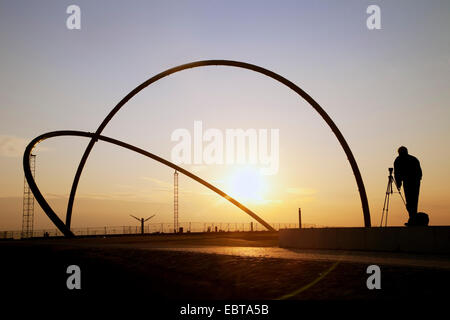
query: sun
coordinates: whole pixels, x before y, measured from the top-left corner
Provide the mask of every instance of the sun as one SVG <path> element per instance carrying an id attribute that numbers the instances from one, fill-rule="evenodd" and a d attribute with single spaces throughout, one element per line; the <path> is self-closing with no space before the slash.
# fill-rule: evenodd
<path id="1" fill-rule="evenodd" d="M 263 176 L 260 172 L 258 168 L 252 167 L 241 167 L 234 170 L 229 177 L 228 182 L 228 188 L 230 195 L 239 201 L 251 202 L 256 203 L 262 203 L 264 200 L 264 196 L 267 191 L 267 184 Z"/>

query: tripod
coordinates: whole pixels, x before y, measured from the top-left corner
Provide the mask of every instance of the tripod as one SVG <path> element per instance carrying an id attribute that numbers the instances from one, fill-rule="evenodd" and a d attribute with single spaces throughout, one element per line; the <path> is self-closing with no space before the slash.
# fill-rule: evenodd
<path id="1" fill-rule="evenodd" d="M 406 203 L 394 179 L 392 175 L 393 169 L 394 168 L 389 168 L 388 184 L 387 187 L 384 203 L 381 220 L 380 225 L 381 228 L 383 224 L 383 219 L 385 219 L 385 227 L 387 226 L 388 212 L 389 209 L 390 195 L 394 193 L 393 190 L 393 183 L 395 183 L 395 184 L 403 202 L 406 207 Z"/>

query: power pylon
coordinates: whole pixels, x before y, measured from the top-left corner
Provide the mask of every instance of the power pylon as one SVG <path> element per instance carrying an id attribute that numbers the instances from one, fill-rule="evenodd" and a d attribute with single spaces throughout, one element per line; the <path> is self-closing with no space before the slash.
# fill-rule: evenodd
<path id="1" fill-rule="evenodd" d="M 178 173 L 175 169 L 174 176 L 174 233 L 177 233 L 179 229 L 179 223 L 178 216 L 179 218 L 178 205 Z"/>
<path id="2" fill-rule="evenodd" d="M 34 216 L 34 196 L 27 182 L 26 178 L 24 178 L 24 182 L 23 205 L 23 212 L 22 229 L 21 238 L 30 238 L 33 236 Z M 30 163 L 30 167 L 33 177 L 35 176 L 35 163 L 36 155 L 31 154 L 29 159 Z"/>

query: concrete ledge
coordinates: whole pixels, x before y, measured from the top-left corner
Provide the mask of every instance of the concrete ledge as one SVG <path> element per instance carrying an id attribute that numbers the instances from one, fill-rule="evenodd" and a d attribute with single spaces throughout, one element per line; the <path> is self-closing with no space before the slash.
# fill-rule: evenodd
<path id="1" fill-rule="evenodd" d="M 394 227 L 350 228 L 318 228 L 296 229 L 281 229 L 279 232 L 279 246 L 283 248 L 318 249 L 331 249 L 354 250 L 399 252 L 430 253 L 450 253 L 450 226 L 433 226 L 429 227 Z"/>

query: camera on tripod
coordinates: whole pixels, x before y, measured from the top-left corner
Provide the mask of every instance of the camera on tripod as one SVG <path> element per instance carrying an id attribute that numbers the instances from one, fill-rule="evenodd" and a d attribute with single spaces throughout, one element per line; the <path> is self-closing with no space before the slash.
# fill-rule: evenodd
<path id="1" fill-rule="evenodd" d="M 380 226 L 381 228 L 383 224 L 383 219 L 385 219 L 385 228 L 387 225 L 388 214 L 389 206 L 390 196 L 393 192 L 394 193 L 392 186 L 394 182 L 395 184 L 404 204 L 406 205 L 405 201 L 400 191 L 392 174 L 393 174 L 393 168 L 389 167 L 391 168 L 388 168 L 389 174 L 388 179 L 388 183 L 385 197 Z"/>
<path id="2" fill-rule="evenodd" d="M 397 183 L 393 177 L 393 168 L 391 167 L 389 168 L 388 169 L 389 173 L 389 177 L 388 177 L 390 181 L 391 186 L 390 190 L 391 188 L 391 194 L 393 193 L 392 190 L 392 184 L 395 183 L 395 185 L 399 191 L 399 188 L 397 184 Z"/>

